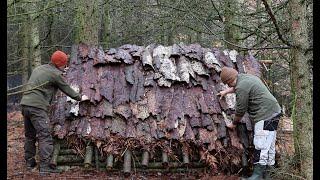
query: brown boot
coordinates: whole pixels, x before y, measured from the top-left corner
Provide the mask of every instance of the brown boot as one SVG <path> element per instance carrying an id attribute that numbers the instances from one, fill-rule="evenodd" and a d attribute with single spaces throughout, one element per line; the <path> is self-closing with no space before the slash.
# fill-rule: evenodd
<path id="1" fill-rule="evenodd" d="M 26 160 L 26 165 L 28 170 L 31 170 L 36 167 L 37 164 L 34 158 L 33 158 Z"/>

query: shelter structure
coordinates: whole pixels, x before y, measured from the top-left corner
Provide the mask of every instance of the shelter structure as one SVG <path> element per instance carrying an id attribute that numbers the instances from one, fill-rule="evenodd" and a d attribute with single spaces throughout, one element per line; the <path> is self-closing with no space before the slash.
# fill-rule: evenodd
<path id="1" fill-rule="evenodd" d="M 243 57 L 237 51 L 202 47 L 198 44 L 175 44 L 171 46 L 165 46 L 152 44 L 145 47 L 127 44 L 120 47 L 104 50 L 100 47 L 89 46 L 85 44 L 79 44 L 72 47 L 70 65 L 65 77 L 68 83 L 77 91 L 88 96 L 90 101 L 77 102 L 62 94 L 58 94 L 51 109 L 51 115 L 54 137 L 58 140 L 55 146 L 54 163 L 63 165 L 72 162 L 88 166 L 105 167 L 109 169 L 118 167 L 123 168 L 125 173 L 130 173 L 132 158 L 137 166 L 150 167 L 155 166 L 180 168 L 188 166 L 195 167 L 201 162 L 203 167 L 210 167 L 211 171 L 237 173 L 241 168 L 241 163 L 245 165 L 248 158 L 244 158 L 250 145 L 250 136 L 248 136 L 252 131 L 252 125 L 247 114 L 242 120 L 243 125 L 236 130 L 226 129 L 225 120 L 234 113 L 235 95 L 231 94 L 220 100 L 217 93 L 228 87 L 221 82 L 219 73 L 224 66 L 235 68 L 240 73 L 250 73 L 261 77 L 260 64 L 253 56 L 249 55 Z M 64 145 L 67 149 L 72 148 L 75 156 L 76 152 L 82 158 L 63 158 L 63 154 L 67 155 L 67 150 L 63 150 Z"/>

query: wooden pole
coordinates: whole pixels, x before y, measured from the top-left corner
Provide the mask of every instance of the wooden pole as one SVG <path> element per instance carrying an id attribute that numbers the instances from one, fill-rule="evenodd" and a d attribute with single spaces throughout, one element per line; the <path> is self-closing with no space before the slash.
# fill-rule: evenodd
<path id="1" fill-rule="evenodd" d="M 82 156 L 74 155 L 65 155 L 63 156 L 58 156 L 57 159 L 57 164 L 68 163 L 81 163 L 83 162 L 83 158 L 80 157 Z"/>
<path id="2" fill-rule="evenodd" d="M 86 152 L 85 156 L 84 163 L 85 168 L 90 168 L 88 167 L 92 166 L 93 149 L 92 145 L 88 145 L 87 147 L 86 145 Z"/>
<path id="3" fill-rule="evenodd" d="M 166 167 L 168 166 L 168 154 L 166 152 L 162 151 L 162 165 Z"/>
<path id="4" fill-rule="evenodd" d="M 97 147 L 94 148 L 95 161 L 96 169 L 98 169 L 100 164 L 99 157 L 99 152 Z"/>
<path id="5" fill-rule="evenodd" d="M 158 168 L 159 169 L 155 168 L 139 168 L 135 169 L 135 171 L 140 172 L 154 173 L 161 172 L 167 172 L 176 173 L 185 172 L 183 173 L 188 172 L 198 172 L 206 170 L 209 167 L 198 167 L 190 169 L 188 168 Z M 108 171 L 110 172 L 118 172 L 118 169 L 112 169 L 110 170 Z M 103 167 L 98 170 L 105 170 L 105 168 Z"/>
<path id="6" fill-rule="evenodd" d="M 131 152 L 130 150 L 126 150 L 125 154 L 124 155 L 124 163 L 123 168 L 125 178 L 126 177 L 130 176 L 131 172 Z"/>
<path id="7" fill-rule="evenodd" d="M 107 163 L 106 168 L 107 170 L 111 170 L 113 167 L 113 159 L 114 159 L 112 154 L 109 154 L 107 157 Z"/>
<path id="8" fill-rule="evenodd" d="M 147 167 L 148 167 L 149 161 L 149 152 L 148 151 L 144 151 L 142 155 L 142 166 Z"/>
<path id="9" fill-rule="evenodd" d="M 184 166 L 189 166 L 190 163 L 189 156 L 188 152 L 184 151 L 183 152 L 183 162 Z"/>
<path id="10" fill-rule="evenodd" d="M 272 64 L 274 62 L 271 60 L 260 60 L 257 62 L 268 64 Z"/>
<path id="11" fill-rule="evenodd" d="M 76 155 L 77 154 L 75 150 L 73 149 L 60 149 L 60 150 L 59 154 L 62 155 Z"/>
<path id="12" fill-rule="evenodd" d="M 57 161 L 60 149 L 60 143 L 58 142 L 57 141 L 54 145 L 53 156 L 52 154 L 51 164 L 50 162 L 51 166 L 53 166 L 55 169 L 57 165 Z"/>
<path id="13" fill-rule="evenodd" d="M 76 166 L 78 165 L 73 166 L 72 164 L 72 166 L 68 165 L 61 165 L 57 166 L 57 169 L 64 171 L 67 171 L 73 169 L 80 168 L 83 166 Z"/>
<path id="14" fill-rule="evenodd" d="M 183 168 L 185 167 L 183 163 L 175 162 L 168 162 L 168 166 L 163 166 L 162 162 L 150 162 L 148 165 L 148 169 L 159 169 L 164 168 L 164 169 L 168 167 L 171 168 Z M 192 162 L 194 163 L 189 163 L 189 167 L 192 168 L 198 168 L 207 167 L 206 164 L 197 162 Z M 140 168 L 144 169 L 145 167 L 141 164 L 142 165 L 137 164 L 136 168 Z"/>

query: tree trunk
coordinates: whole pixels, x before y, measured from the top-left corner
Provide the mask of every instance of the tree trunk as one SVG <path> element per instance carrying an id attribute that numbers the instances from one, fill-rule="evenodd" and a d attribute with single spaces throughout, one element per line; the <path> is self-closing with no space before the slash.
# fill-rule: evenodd
<path id="1" fill-rule="evenodd" d="M 31 60 L 32 69 L 34 69 L 36 67 L 41 65 L 41 57 L 40 42 L 39 23 L 39 14 L 37 13 L 31 13 L 30 16 L 31 22 L 30 20 L 31 26 L 31 34 L 30 32 L 31 38 L 31 54 L 32 62 Z M 37 11 L 38 9 L 38 5 L 36 1 L 32 2 L 34 3 L 30 3 L 30 11 Z"/>
<path id="2" fill-rule="evenodd" d="M 224 36 L 225 40 L 229 42 L 234 44 L 238 44 L 239 40 L 240 34 L 239 28 L 234 25 L 235 24 L 237 23 L 235 12 L 238 12 L 238 2 L 231 0 L 226 0 L 224 6 L 225 19 L 224 21 L 225 27 L 224 32 Z M 236 49 L 236 47 L 228 43 L 225 43 L 226 47 L 227 48 L 231 50 L 232 49 Z"/>
<path id="3" fill-rule="evenodd" d="M 28 16 L 24 17 L 27 19 L 25 22 L 21 23 L 21 31 L 19 31 L 19 47 L 20 51 L 19 55 L 21 59 L 22 73 L 22 84 L 26 84 L 29 78 L 29 76 L 31 73 L 31 59 L 29 58 L 30 48 L 29 48 L 31 43 L 30 42 L 30 22 L 30 17 Z M 21 12 L 24 12 L 24 8 L 21 8 Z"/>
<path id="4" fill-rule="evenodd" d="M 102 9 L 102 20 L 101 27 L 102 25 L 101 32 L 101 36 L 100 38 L 103 45 L 104 50 L 105 49 L 109 48 L 110 40 L 111 29 L 111 25 L 110 20 L 111 20 L 110 15 L 110 9 L 109 11 L 110 6 L 109 3 L 105 3 Z"/>
<path id="5" fill-rule="evenodd" d="M 196 32 L 196 43 L 197 43 L 201 44 L 202 40 L 202 33 L 200 32 Z"/>
<path id="6" fill-rule="evenodd" d="M 175 27 L 174 29 L 175 25 L 170 23 L 168 24 L 170 28 L 168 28 L 167 39 L 167 44 L 170 45 L 168 46 L 173 45 L 174 41 L 174 34 L 173 34 L 175 30 Z"/>
<path id="7" fill-rule="evenodd" d="M 312 84 L 311 80 L 312 76 L 310 63 L 311 53 L 313 52 L 307 52 L 309 44 L 308 39 L 308 29 L 306 17 L 306 1 L 292 0 L 288 2 L 291 14 L 291 29 L 292 43 L 294 47 L 291 51 L 291 61 L 290 65 L 291 75 L 291 86 L 293 98 L 293 109 L 292 116 L 294 127 L 295 151 L 299 161 L 301 173 L 308 179 L 312 179 L 313 175 L 313 132 L 312 119 L 313 115 L 312 106 Z"/>
<path id="8" fill-rule="evenodd" d="M 77 43 L 81 43 L 79 42 L 85 43 L 89 45 L 98 45 L 99 41 L 99 27 L 100 25 L 98 1 L 77 0 L 79 1 L 75 1 L 78 8 L 77 10 L 77 14 L 75 18 L 77 29 L 76 27 L 75 36 L 75 42 Z"/>
<path id="9" fill-rule="evenodd" d="M 54 41 L 54 33 L 52 29 L 54 26 L 54 18 L 55 16 L 51 10 L 48 10 L 46 11 L 47 15 L 45 24 L 46 28 L 46 36 L 45 43 L 47 47 L 51 47 L 50 46 L 55 44 Z M 51 48 L 45 49 L 45 52 L 43 52 L 42 59 L 42 63 L 49 63 L 51 61 L 50 58 L 53 53 L 56 49 L 55 47 L 53 48 Z M 48 5 L 51 5 L 53 3 L 49 1 L 48 3 L 51 3 Z M 43 8 L 45 8 L 44 6 Z"/>

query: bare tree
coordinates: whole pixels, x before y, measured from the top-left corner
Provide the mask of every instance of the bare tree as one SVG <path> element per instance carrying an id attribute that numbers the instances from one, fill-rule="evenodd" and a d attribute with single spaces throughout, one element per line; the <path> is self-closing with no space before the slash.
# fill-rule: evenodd
<path id="1" fill-rule="evenodd" d="M 307 19 L 307 1 L 291 0 L 289 2 L 289 6 L 291 14 L 291 34 L 293 47 L 291 51 L 291 63 L 290 63 L 292 95 L 294 99 L 294 109 L 292 113 L 292 117 L 294 125 L 295 151 L 299 161 L 301 173 L 308 179 L 312 179 L 313 173 L 313 122 L 312 99 L 312 85 L 310 69 L 311 69 L 310 58 L 312 54 L 309 50 L 308 32 Z"/>

